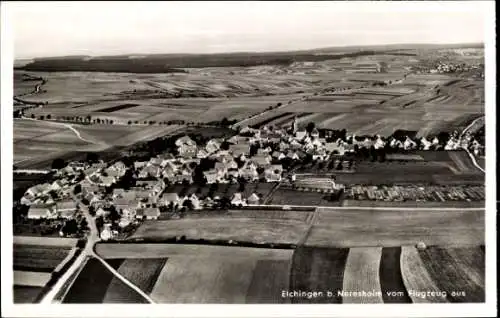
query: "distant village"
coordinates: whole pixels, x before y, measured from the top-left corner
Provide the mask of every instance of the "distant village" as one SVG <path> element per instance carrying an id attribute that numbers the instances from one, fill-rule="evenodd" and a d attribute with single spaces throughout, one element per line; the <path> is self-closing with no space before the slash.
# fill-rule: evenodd
<path id="1" fill-rule="evenodd" d="M 111 163 L 97 162 L 70 162 L 63 168 L 57 169 L 55 182 L 36 185 L 27 189 L 19 203 L 28 207 L 27 220 L 63 220 L 63 224 L 76 219 L 81 222 L 81 210 L 86 209 L 95 216 L 98 227 L 103 229 L 102 238 L 111 238 L 136 225 L 142 220 L 154 220 L 159 218 L 162 212 L 168 212 L 262 205 L 262 199 L 257 192 L 244 197 L 243 191 L 234 193 L 230 198 L 207 195 L 202 197 L 195 194 L 187 195 L 165 191 L 171 184 L 206 184 L 208 188 L 213 184 L 262 182 L 271 183 L 287 182 L 298 188 L 307 188 L 312 180 L 298 180 L 290 163 L 308 161 L 325 162 L 364 150 L 379 154 L 383 161 L 386 149 L 393 152 L 415 150 L 453 150 L 465 148 L 477 155 L 484 153 L 484 147 L 470 133 L 462 136 L 455 132 L 445 140 L 440 140 L 437 136 L 429 140 L 425 137 L 412 139 L 408 136 L 399 139 L 392 137 L 388 139 L 378 136 L 349 136 L 319 131 L 312 123 L 300 129 L 296 118 L 288 130 L 269 127 L 258 129 L 246 127 L 230 138 L 210 139 L 204 144 L 197 144 L 193 139 L 186 135 L 175 140 L 175 151 L 159 154 L 146 161 L 135 161 L 125 165 L 124 160 Z M 343 191 L 345 187 L 326 177 L 322 180 L 316 180 L 314 187 L 321 187 L 330 192 Z M 356 198 L 356 186 L 348 191 L 349 197 Z M 62 230 L 59 235 L 71 235 Z M 372 193 L 373 198 L 377 198 L 377 192 Z M 77 223 L 77 227 L 86 225 Z"/>

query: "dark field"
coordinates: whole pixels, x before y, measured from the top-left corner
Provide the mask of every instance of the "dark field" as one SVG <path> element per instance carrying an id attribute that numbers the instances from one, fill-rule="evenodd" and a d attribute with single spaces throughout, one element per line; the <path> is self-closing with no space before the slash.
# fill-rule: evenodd
<path id="1" fill-rule="evenodd" d="M 24 286 L 14 285 L 13 289 L 13 293 L 14 303 L 17 304 L 25 304 L 34 303 L 43 288 L 42 287 L 30 286 Z"/>
<path id="2" fill-rule="evenodd" d="M 100 112 L 104 112 L 109 113 L 134 107 L 139 106 L 141 106 L 138 104 L 121 104 L 123 105 L 119 105 L 99 110 Z"/>
<path id="3" fill-rule="evenodd" d="M 309 299 L 305 298 L 293 298 L 291 303 L 342 303 L 342 297 L 337 295 L 337 291 L 342 290 L 344 269 L 346 264 L 346 260 L 349 252 L 349 248 L 321 248 L 299 247 L 294 253 L 292 260 L 293 264 L 290 279 L 290 290 L 318 291 L 322 291 L 325 297 Z M 335 297 L 327 298 L 326 291 L 330 291 L 334 293 Z"/>
<path id="4" fill-rule="evenodd" d="M 14 265 L 14 270 L 44 272 L 51 273 L 68 254 L 72 247 L 54 246 L 47 246 L 25 245 L 14 244 L 14 253 L 13 257 Z"/>

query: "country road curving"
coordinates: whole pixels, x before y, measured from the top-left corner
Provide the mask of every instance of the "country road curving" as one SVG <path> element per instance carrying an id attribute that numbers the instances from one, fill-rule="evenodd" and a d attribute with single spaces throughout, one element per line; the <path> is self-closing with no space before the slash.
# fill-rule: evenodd
<path id="1" fill-rule="evenodd" d="M 155 303 L 152 299 L 138 287 L 124 277 L 95 252 L 95 246 L 100 240 L 99 233 L 94 220 L 87 208 L 71 191 L 72 197 L 80 206 L 90 228 L 90 233 L 87 238 L 87 244 L 82 252 L 70 267 L 40 302 L 42 304 L 50 304 L 57 303 L 56 296 L 60 293 L 63 288 L 70 288 L 72 283 L 71 278 L 75 278 L 75 274 L 85 265 L 85 261 L 90 257 L 97 259 L 100 262 L 117 278 L 144 298 L 149 303 Z"/>

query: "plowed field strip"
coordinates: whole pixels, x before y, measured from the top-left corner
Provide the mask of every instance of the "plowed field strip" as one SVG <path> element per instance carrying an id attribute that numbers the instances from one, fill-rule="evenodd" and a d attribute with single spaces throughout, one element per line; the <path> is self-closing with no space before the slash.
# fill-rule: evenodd
<path id="1" fill-rule="evenodd" d="M 291 303 L 341 303 L 342 299 L 337 293 L 342 290 L 344 275 L 344 271 L 349 251 L 347 248 L 321 248 L 299 247 L 294 253 L 292 260 L 292 266 L 290 278 L 290 290 L 318 292 L 332 291 L 334 297 L 322 297 L 309 299 L 305 298 L 292 298 Z"/>
<path id="2" fill-rule="evenodd" d="M 427 270 L 416 248 L 412 246 L 403 246 L 401 249 L 401 272 L 403 281 L 413 303 L 446 303 L 447 301 L 446 297 L 439 296 L 441 291 Z M 434 292 L 434 296 L 431 294 L 427 295 L 427 292 Z"/>
<path id="3" fill-rule="evenodd" d="M 381 258 L 382 248 L 378 247 L 371 247 L 369 248 L 362 247 L 358 248 L 350 248 L 345 268 L 343 287 L 343 292 L 347 294 L 342 297 L 342 303 L 383 303 L 379 274 L 380 262 Z M 358 293 L 357 295 L 353 293 Z"/>
<path id="4" fill-rule="evenodd" d="M 381 261 L 379 274 L 380 276 L 380 282 L 383 298 L 385 303 L 412 303 L 411 298 L 409 297 L 401 275 L 400 259 L 401 253 L 401 247 L 387 247 L 382 249 Z"/>
<path id="5" fill-rule="evenodd" d="M 467 273 L 469 269 L 466 264 L 462 263 L 462 259 L 456 259 L 444 248 L 433 246 L 418 252 L 429 273 L 440 289 L 447 292 L 447 297 L 450 302 L 484 302 L 485 298 L 485 292 L 483 288 L 470 279 Z"/>

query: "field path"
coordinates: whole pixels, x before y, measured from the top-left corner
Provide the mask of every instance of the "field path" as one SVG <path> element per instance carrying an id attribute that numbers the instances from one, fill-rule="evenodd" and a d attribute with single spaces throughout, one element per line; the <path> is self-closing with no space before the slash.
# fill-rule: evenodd
<path id="1" fill-rule="evenodd" d="M 483 120 L 483 122 L 485 118 L 484 116 L 476 119 L 464 129 L 460 135 L 460 138 L 458 139 L 462 139 L 464 135 L 465 135 L 467 131 L 474 127 L 474 126 L 478 121 Z M 484 173 L 485 173 L 485 169 L 484 169 L 478 164 L 474 155 L 465 147 L 464 148 L 464 149 L 468 154 L 471 159 L 474 166 Z"/>
<path id="2" fill-rule="evenodd" d="M 379 270 L 382 251 L 382 247 L 372 247 L 368 248 L 364 247 L 358 248 L 351 248 L 348 255 L 344 273 L 343 292 L 346 293 L 352 292 L 361 293 L 365 292 L 366 296 L 343 295 L 342 299 L 342 303 L 383 303 L 381 287 L 379 276 Z"/>
<path id="3" fill-rule="evenodd" d="M 71 125 L 69 124 L 56 122 L 48 121 L 42 121 L 52 125 L 62 126 L 69 129 L 73 132 L 74 132 L 77 137 L 78 138 L 83 141 L 91 144 L 103 146 L 110 146 L 106 144 L 107 143 L 97 141 L 93 141 L 85 138 L 81 136 L 80 132 Z M 23 117 L 22 120 L 41 121 L 41 120 L 25 117 Z"/>

